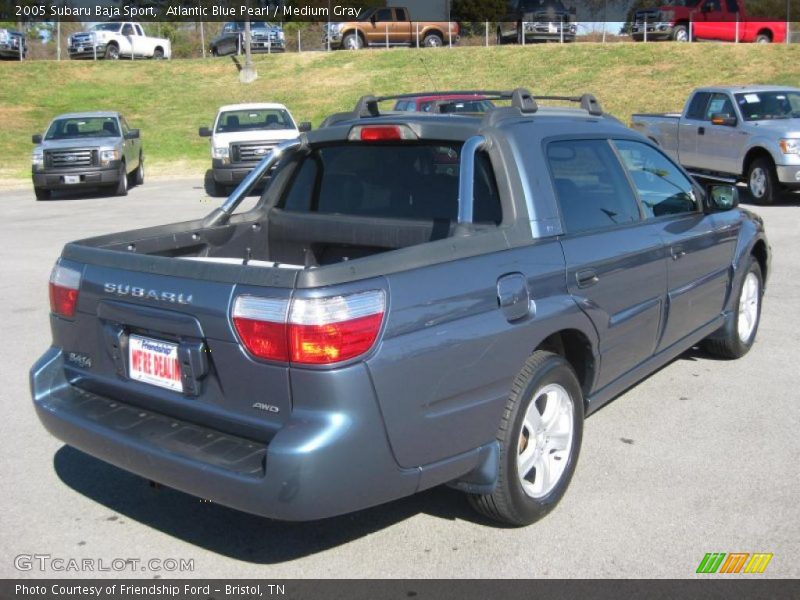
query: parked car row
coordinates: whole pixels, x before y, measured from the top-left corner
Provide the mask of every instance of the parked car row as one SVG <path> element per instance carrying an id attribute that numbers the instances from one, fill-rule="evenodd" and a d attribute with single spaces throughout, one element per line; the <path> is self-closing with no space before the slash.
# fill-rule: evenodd
<path id="1" fill-rule="evenodd" d="M 27 51 L 26 38 L 24 34 L 20 32 L 6 28 L 0 28 L 0 58 L 7 59 L 14 59 L 18 60 L 27 56 Z"/>
<path id="2" fill-rule="evenodd" d="M 238 510 L 282 520 L 314 520 L 363 509 L 444 484 L 463 491 L 477 511 L 500 523 L 522 527 L 546 516 L 565 495 L 578 462 L 585 417 L 698 343 L 715 357 L 734 359 L 746 355 L 756 340 L 771 256 L 762 218 L 737 206 L 737 188 L 722 184 L 699 185 L 661 146 L 606 114 L 594 96 L 558 97 L 576 106 L 547 107 L 527 90 L 474 92 L 485 100 L 510 105 L 489 107 L 485 114 L 382 110 L 381 104 L 407 102 L 409 97 L 362 97 L 352 112 L 330 115 L 318 129 L 291 140 L 290 115 L 277 105 L 222 107 L 210 135 L 222 158 L 251 125 L 260 137 L 265 122 L 277 117 L 287 135 L 221 206 L 202 219 L 67 243 L 50 275 L 52 344 L 30 370 L 33 403 L 40 421 L 55 437 L 91 455 L 150 480 Z M 117 115 L 96 115 L 89 131 L 86 116 L 68 117 L 50 127 L 94 134 L 122 124 Z M 237 208 L 260 178 L 272 175 L 256 207 L 237 214 Z M 620 487 L 613 475 L 597 485 Z"/>

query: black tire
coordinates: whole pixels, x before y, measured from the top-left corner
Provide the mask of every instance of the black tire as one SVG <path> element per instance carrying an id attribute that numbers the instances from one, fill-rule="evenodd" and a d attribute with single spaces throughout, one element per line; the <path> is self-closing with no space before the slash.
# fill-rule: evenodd
<path id="1" fill-rule="evenodd" d="M 436 48 L 444 46 L 444 41 L 442 36 L 437 33 L 428 33 L 423 40 L 423 46 L 429 48 Z"/>
<path id="2" fill-rule="evenodd" d="M 582 436 L 584 413 L 583 396 L 579 382 L 570 364 L 561 356 L 550 352 L 538 351 L 528 358 L 525 365 L 515 379 L 505 409 L 497 436 L 500 449 L 500 462 L 498 482 L 494 492 L 487 495 L 468 495 L 470 503 L 477 511 L 493 520 L 515 526 L 529 525 L 547 515 L 557 504 L 563 496 L 570 482 L 578 459 Z M 543 396 L 537 394 L 549 385 L 555 385 L 565 391 L 572 406 L 571 422 L 572 434 L 565 465 L 553 487 L 540 497 L 534 497 L 526 492 L 518 474 L 517 457 L 531 443 L 536 443 L 539 449 L 538 436 L 532 439 L 524 422 L 528 408 L 534 401 L 538 402 L 532 410 L 537 411 Z M 560 460 L 545 446 L 540 451 L 556 460 Z"/>
<path id="3" fill-rule="evenodd" d="M 155 60 L 160 60 L 164 59 L 164 50 L 160 47 L 158 47 L 154 49 L 153 58 Z"/>
<path id="4" fill-rule="evenodd" d="M 108 60 L 118 60 L 120 56 L 119 53 L 119 47 L 114 43 L 110 43 L 106 48 L 104 57 Z"/>
<path id="5" fill-rule="evenodd" d="M 343 38 L 342 43 L 342 48 L 350 50 L 359 50 L 364 48 L 364 42 L 360 35 L 356 33 L 350 33 Z"/>
<path id="6" fill-rule="evenodd" d="M 496 34 L 496 46 L 505 45 L 506 41 L 502 34 L 501 29 L 498 28 Z"/>
<path id="7" fill-rule="evenodd" d="M 119 167 L 118 182 L 115 188 L 114 195 L 119 196 L 127 196 L 128 192 L 128 176 L 124 160 Z"/>
<path id="8" fill-rule="evenodd" d="M 685 25 L 678 25 L 673 29 L 672 37 L 673 41 L 682 42 L 688 42 L 692 41 L 690 38 L 688 27 Z"/>
<path id="9" fill-rule="evenodd" d="M 144 184 L 144 159 L 142 155 L 140 155 L 139 160 L 139 164 L 137 168 L 134 172 L 132 182 L 134 186 L 140 186 Z"/>
<path id="10" fill-rule="evenodd" d="M 761 44 L 767 44 L 772 42 L 772 39 L 768 34 L 762 33 L 756 36 L 755 42 Z"/>
<path id="11" fill-rule="evenodd" d="M 38 201 L 50 200 L 52 196 L 51 190 L 46 189 L 34 186 L 34 191 L 37 202 Z"/>
<path id="12" fill-rule="evenodd" d="M 704 340 L 701 347 L 711 355 L 725 359 L 737 359 L 742 357 L 750 351 L 756 339 L 760 322 L 763 294 L 763 276 L 759 263 L 750 255 L 740 282 L 736 290 L 736 304 L 730 321 L 724 328 L 724 337 L 715 337 Z M 746 299 L 743 293 L 746 283 L 751 276 L 755 278 L 757 285 L 755 297 L 756 304 L 755 309 L 755 321 L 750 332 L 742 332 L 739 326 L 743 324 L 739 316 L 745 307 L 741 306 Z"/>
<path id="13" fill-rule="evenodd" d="M 765 157 L 761 157 L 752 161 L 749 166 L 746 174 L 747 178 L 748 191 L 754 202 L 763 205 L 769 205 L 774 203 L 778 198 L 780 187 L 775 170 L 774 165 L 771 160 Z"/>

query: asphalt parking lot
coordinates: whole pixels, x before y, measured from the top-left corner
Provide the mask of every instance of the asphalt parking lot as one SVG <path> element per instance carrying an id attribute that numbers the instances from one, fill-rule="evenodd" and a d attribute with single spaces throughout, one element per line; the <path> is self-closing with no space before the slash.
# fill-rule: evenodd
<path id="1" fill-rule="evenodd" d="M 695 350 L 685 354 L 588 419 L 577 473 L 564 500 L 546 520 L 524 529 L 500 529 L 477 518 L 460 494 L 445 487 L 355 514 L 316 523 L 288 524 L 259 519 L 167 489 L 153 489 L 143 480 L 65 446 L 47 434 L 34 415 L 28 388 L 28 369 L 49 344 L 47 279 L 63 243 L 87 236 L 193 218 L 209 213 L 221 200 L 206 198 L 201 180 L 151 181 L 124 198 L 102 197 L 35 202 L 32 190 L 0 191 L 2 258 L 0 265 L 0 290 L 5 313 L 0 354 L 4 385 L 0 393 L 0 452 L 2 463 L 0 577 L 112 576 L 116 573 L 18 571 L 14 558 L 22 554 L 45 554 L 64 559 L 194 559 L 194 572 L 121 572 L 132 577 L 173 576 L 279 578 L 312 577 L 510 577 L 691 577 L 706 552 L 765 552 L 775 554 L 763 577 L 800 577 L 800 520 L 798 516 L 800 439 L 798 298 L 800 294 L 800 198 L 757 211 L 764 216 L 773 251 L 773 263 L 758 340 L 752 352 L 739 362 L 716 361 Z"/>

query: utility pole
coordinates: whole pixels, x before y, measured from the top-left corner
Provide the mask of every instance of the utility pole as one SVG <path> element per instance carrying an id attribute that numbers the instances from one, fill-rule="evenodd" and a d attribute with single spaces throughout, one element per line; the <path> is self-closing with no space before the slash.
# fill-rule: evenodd
<path id="1" fill-rule="evenodd" d="M 251 26 L 250 21 L 248 18 L 245 22 L 245 37 L 244 41 L 245 45 L 245 64 L 240 74 L 240 83 L 251 83 L 257 79 L 257 75 L 256 70 L 252 63 L 251 42 Z"/>

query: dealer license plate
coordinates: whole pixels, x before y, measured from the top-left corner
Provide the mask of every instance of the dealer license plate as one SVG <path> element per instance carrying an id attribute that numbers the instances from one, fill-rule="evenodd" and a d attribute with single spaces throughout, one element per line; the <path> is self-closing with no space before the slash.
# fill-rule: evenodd
<path id="1" fill-rule="evenodd" d="M 171 343 L 140 336 L 133 335 L 129 337 L 129 374 L 131 379 L 175 391 L 183 392 L 183 388 L 178 351 L 178 345 Z"/>
<path id="2" fill-rule="evenodd" d="M 78 175 L 65 175 L 64 178 L 64 183 L 67 184 L 76 184 L 80 183 L 80 176 Z"/>

